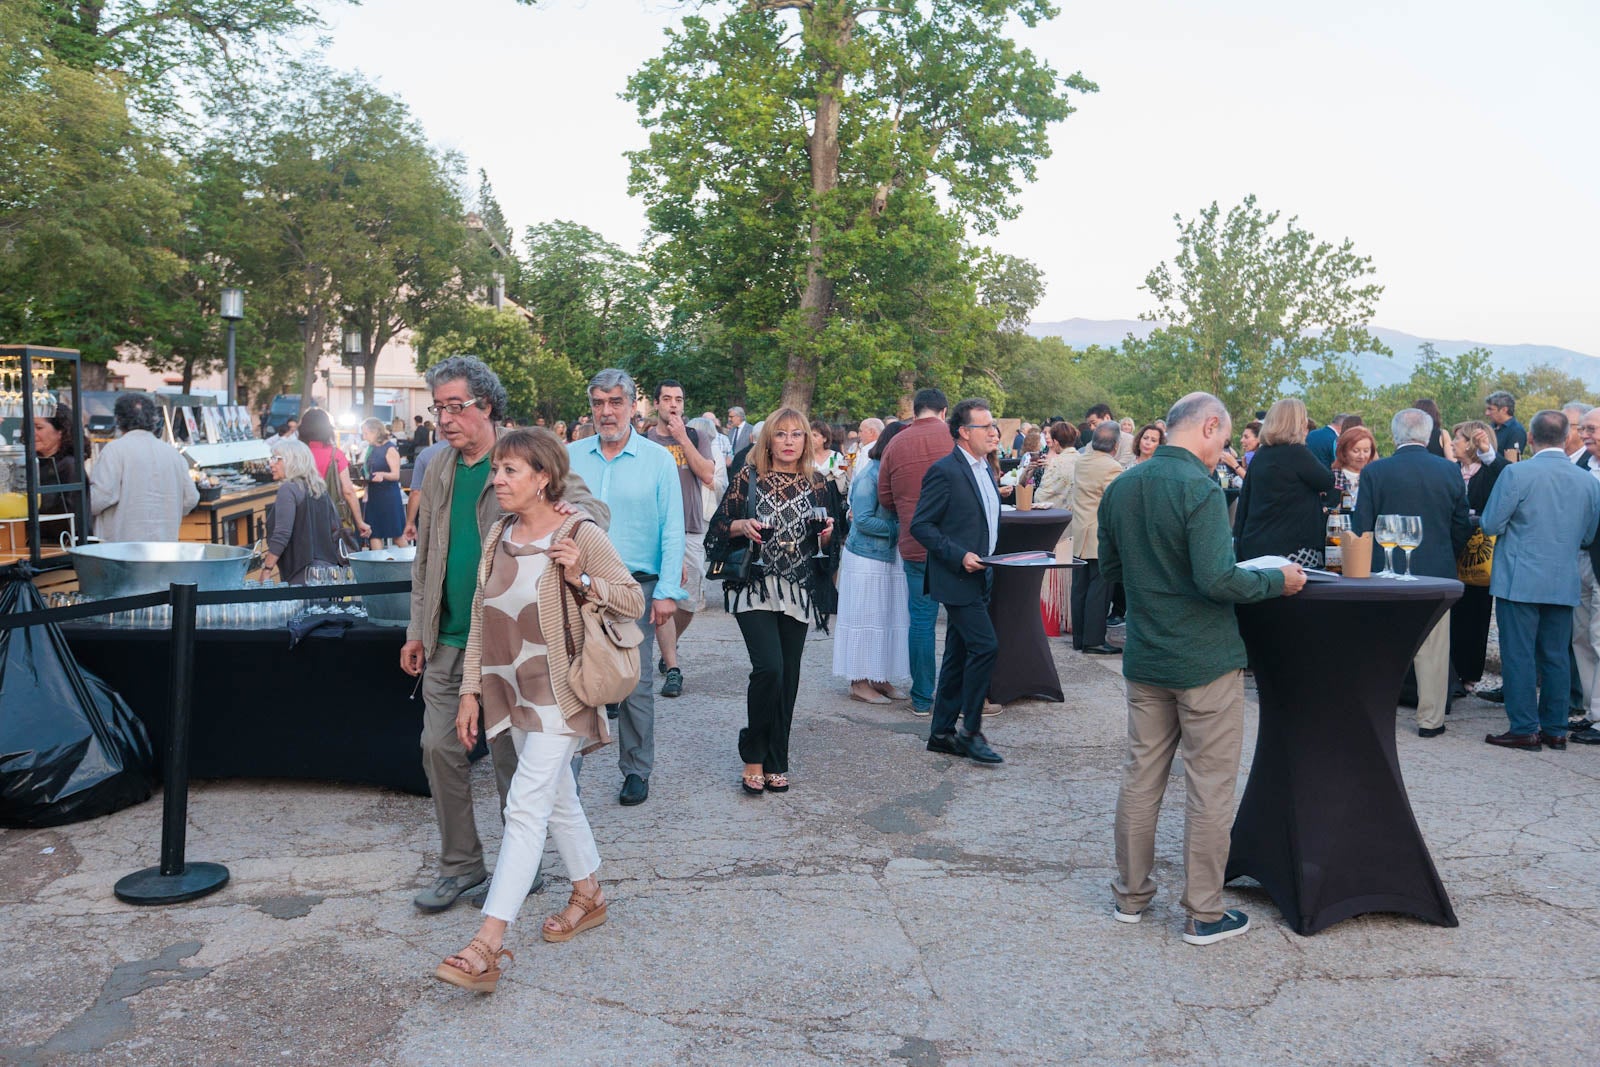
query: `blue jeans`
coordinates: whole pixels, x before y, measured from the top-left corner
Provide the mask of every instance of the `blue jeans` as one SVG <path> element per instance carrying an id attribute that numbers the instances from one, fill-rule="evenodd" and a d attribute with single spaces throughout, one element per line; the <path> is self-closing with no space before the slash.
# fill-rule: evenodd
<path id="1" fill-rule="evenodd" d="M 1570 689 L 1569 660 L 1573 611 L 1567 606 L 1527 603 L 1496 598 L 1495 613 L 1498 621 L 1505 705 L 1512 734 L 1544 733 L 1553 737 L 1566 737 Z"/>
<path id="2" fill-rule="evenodd" d="M 924 592 L 926 561 L 901 560 L 906 575 L 909 619 L 909 657 L 912 680 L 910 693 L 912 706 L 920 710 L 929 710 L 933 705 L 936 670 L 935 651 L 935 633 L 939 604 Z"/>

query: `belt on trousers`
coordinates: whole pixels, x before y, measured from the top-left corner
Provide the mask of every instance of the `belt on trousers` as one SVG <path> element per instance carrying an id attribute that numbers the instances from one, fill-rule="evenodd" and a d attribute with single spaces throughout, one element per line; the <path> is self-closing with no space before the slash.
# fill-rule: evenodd
<path id="1" fill-rule="evenodd" d="M 653 582 L 659 580 L 659 575 L 652 573 L 648 573 L 639 571 L 635 571 L 630 573 L 636 581 L 642 584 L 646 582 Z"/>

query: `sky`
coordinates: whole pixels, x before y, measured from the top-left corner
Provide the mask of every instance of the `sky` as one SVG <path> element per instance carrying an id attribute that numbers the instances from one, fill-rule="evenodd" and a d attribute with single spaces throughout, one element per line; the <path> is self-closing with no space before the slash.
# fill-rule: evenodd
<path id="1" fill-rule="evenodd" d="M 1600 143 L 1594 109 L 1600 98 L 1600 3 L 1595 0 L 1349 0 L 1337 5 L 1258 0 L 1058 0 L 1062 14 L 1034 31 L 1018 26 L 1018 39 L 1064 74 L 1078 71 L 1100 88 L 1073 100 L 1078 111 L 1051 131 L 1052 154 L 1021 196 L 1022 215 L 985 240 L 995 249 L 1037 262 L 1049 286 L 1033 320 L 1133 318 L 1152 307 L 1142 279 L 1176 251 L 1174 214 L 1189 219 L 1214 200 L 1226 210 L 1250 194 L 1326 241 L 1349 240 L 1373 260 L 1384 290 L 1375 323 L 1434 338 L 1556 345 L 1599 356 Z M 633 107 L 618 97 L 628 77 L 661 48 L 663 32 L 698 5 L 650 0 L 544 0 L 534 9 L 505 0 L 365 0 L 364 6 L 330 8 L 327 58 L 338 69 L 357 69 L 409 105 L 433 141 L 485 169 L 514 228 L 565 218 L 586 225 L 625 248 L 637 248 L 647 229 L 642 204 L 627 195 L 625 152 L 645 142 Z"/>

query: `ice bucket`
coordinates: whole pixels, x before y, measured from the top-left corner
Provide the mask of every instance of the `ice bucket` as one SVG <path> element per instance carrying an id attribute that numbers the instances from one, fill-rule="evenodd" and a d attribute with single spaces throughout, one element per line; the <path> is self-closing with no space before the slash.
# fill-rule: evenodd
<path id="1" fill-rule="evenodd" d="M 167 590 L 171 583 L 194 583 L 201 592 L 242 588 L 252 557 L 252 550 L 244 547 L 180 542 L 107 542 L 78 546 L 71 550 L 81 593 L 94 598 L 129 596 Z"/>
<path id="2" fill-rule="evenodd" d="M 411 579 L 415 547 L 371 549 L 348 555 L 348 561 L 357 583 L 407 581 Z M 411 596 L 409 592 L 391 594 L 363 595 L 362 600 L 372 623 L 406 626 L 410 620 Z"/>

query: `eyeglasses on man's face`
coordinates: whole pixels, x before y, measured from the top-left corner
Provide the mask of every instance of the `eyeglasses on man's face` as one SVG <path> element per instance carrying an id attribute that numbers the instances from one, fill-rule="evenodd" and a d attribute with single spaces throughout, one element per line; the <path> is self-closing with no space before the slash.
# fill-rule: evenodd
<path id="1" fill-rule="evenodd" d="M 998 433 L 999 427 L 994 423 L 970 423 L 963 424 L 964 428 Z"/>
<path id="2" fill-rule="evenodd" d="M 445 414 L 449 414 L 457 417 L 470 408 L 478 407 L 482 401 L 478 398 L 472 398 L 464 402 L 450 402 L 443 404 L 430 405 L 426 410 L 435 417 Z"/>

